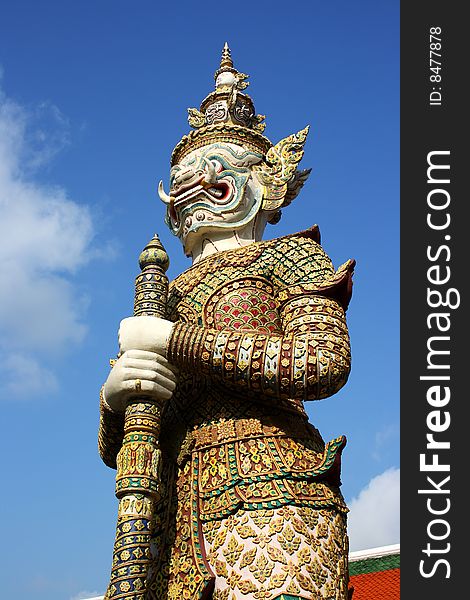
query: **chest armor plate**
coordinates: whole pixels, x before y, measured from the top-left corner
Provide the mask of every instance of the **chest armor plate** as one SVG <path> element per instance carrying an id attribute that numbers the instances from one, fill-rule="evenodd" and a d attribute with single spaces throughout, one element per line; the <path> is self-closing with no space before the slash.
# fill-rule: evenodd
<path id="1" fill-rule="evenodd" d="M 281 333 L 281 325 L 278 310 L 278 306 L 273 296 L 273 288 L 267 281 L 261 278 L 250 277 L 233 281 L 215 291 L 208 299 L 203 311 L 203 321 L 206 326 L 220 330 L 226 329 L 231 330 L 255 330 L 265 333 Z"/>
<path id="2" fill-rule="evenodd" d="M 170 289 L 169 308 L 168 317 L 173 321 L 181 321 L 219 330 L 256 330 L 263 333 L 281 333 L 281 325 L 277 303 L 275 299 L 273 286 L 264 274 L 256 268 L 256 258 L 253 263 L 236 266 L 230 265 L 221 265 L 213 270 L 200 272 L 196 269 L 187 272 L 174 281 Z"/>

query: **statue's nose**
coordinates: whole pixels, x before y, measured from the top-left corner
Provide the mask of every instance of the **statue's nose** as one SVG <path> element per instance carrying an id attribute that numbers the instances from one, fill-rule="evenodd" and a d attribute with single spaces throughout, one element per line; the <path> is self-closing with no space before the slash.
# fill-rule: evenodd
<path id="1" fill-rule="evenodd" d="M 189 167 L 185 167 L 184 169 L 179 170 L 175 176 L 174 181 L 175 186 L 180 186 L 188 182 L 194 178 L 195 174 L 193 170 Z"/>

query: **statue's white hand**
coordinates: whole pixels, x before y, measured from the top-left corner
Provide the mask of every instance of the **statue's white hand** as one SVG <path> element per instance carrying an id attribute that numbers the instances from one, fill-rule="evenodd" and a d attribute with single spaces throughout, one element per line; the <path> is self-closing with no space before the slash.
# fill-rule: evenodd
<path id="1" fill-rule="evenodd" d="M 160 318 L 149 316 L 139 316 L 137 317 L 130 317 L 121 321 L 118 337 L 120 349 L 121 353 L 134 349 L 144 350 L 157 353 L 162 356 L 166 356 L 166 348 L 174 323 Z"/>
<path id="2" fill-rule="evenodd" d="M 123 353 L 114 365 L 107 379 L 103 390 L 105 402 L 116 412 L 123 412 L 129 399 L 134 396 L 149 396 L 157 400 L 166 401 L 171 397 L 176 386 L 176 369 L 162 356 L 156 353 L 142 350 L 128 350 Z"/>

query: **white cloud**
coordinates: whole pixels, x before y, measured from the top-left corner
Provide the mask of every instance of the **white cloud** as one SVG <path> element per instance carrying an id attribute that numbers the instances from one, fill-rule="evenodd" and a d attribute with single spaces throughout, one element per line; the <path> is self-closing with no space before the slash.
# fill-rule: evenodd
<path id="1" fill-rule="evenodd" d="M 9 397 L 24 398 L 29 398 L 38 393 L 54 393 L 58 388 L 58 384 L 54 373 L 42 366 L 31 355 L 9 354 L 5 358 L 0 367 L 0 372 L 2 383 L 2 388 Z"/>
<path id="2" fill-rule="evenodd" d="M 62 187 L 46 185 L 38 179 L 38 169 L 47 166 L 53 156 L 68 143 L 68 122 L 54 105 L 44 103 L 32 109 L 27 109 L 6 96 L 0 88 L 0 358 L 10 395 L 17 391 L 15 384 L 20 373 L 28 372 L 27 361 L 32 379 L 28 385 L 39 393 L 49 392 L 57 386 L 54 376 L 41 364 L 43 355 L 62 352 L 82 340 L 86 332 L 84 317 L 87 299 L 74 283 L 73 275 L 92 258 L 90 245 L 94 234 L 93 222 L 88 207 L 73 201 Z"/>
<path id="3" fill-rule="evenodd" d="M 350 542 L 350 550 L 354 551 L 399 543 L 400 533 L 400 470 L 396 468 L 391 468 L 373 478 L 365 488 L 349 504 L 350 512 L 348 518 L 348 527 Z"/>

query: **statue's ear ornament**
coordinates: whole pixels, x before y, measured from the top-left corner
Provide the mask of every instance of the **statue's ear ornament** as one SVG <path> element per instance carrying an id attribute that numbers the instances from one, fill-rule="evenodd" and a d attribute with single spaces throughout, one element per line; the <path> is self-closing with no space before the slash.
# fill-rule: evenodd
<path id="1" fill-rule="evenodd" d="M 302 158 L 304 153 L 303 149 L 309 129 L 309 125 L 302 130 L 283 139 L 269 149 L 266 155 L 265 163 L 255 168 L 257 176 L 264 188 L 262 209 L 267 210 L 275 210 L 287 205 L 297 196 L 304 184 L 311 170 L 307 169 L 298 172 L 297 167 Z"/>
<path id="2" fill-rule="evenodd" d="M 304 169 L 295 171 L 294 176 L 287 184 L 287 190 L 285 198 L 283 203 L 283 207 L 288 205 L 296 198 L 309 176 L 311 172 L 311 168 Z"/>
<path id="3" fill-rule="evenodd" d="M 205 125 L 205 118 L 204 114 L 195 108 L 188 108 L 188 119 L 189 125 L 195 129 L 197 129 Z"/>
<path id="4" fill-rule="evenodd" d="M 262 122 L 264 121 L 266 117 L 265 115 L 258 114 L 253 116 L 253 120 L 252 127 L 256 132 L 263 133 L 266 127 L 266 123 Z"/>
<path id="5" fill-rule="evenodd" d="M 242 90 L 246 89 L 249 85 L 249 82 L 245 80 L 247 80 L 249 76 L 246 74 L 239 72 L 238 71 L 235 75 L 236 81 L 236 87 L 238 90 Z"/>

